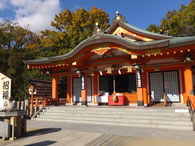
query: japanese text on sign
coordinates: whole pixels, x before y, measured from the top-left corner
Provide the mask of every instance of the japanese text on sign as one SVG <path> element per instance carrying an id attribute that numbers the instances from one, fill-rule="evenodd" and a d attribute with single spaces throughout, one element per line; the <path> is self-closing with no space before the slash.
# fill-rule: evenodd
<path id="1" fill-rule="evenodd" d="M 9 99 L 7 98 L 11 97 L 11 79 L 4 75 L 5 74 L 0 73 L 0 96 L 4 99 Z"/>
<path id="2" fill-rule="evenodd" d="M 142 87 L 141 74 L 141 70 L 139 68 L 137 71 L 137 87 L 140 88 Z"/>

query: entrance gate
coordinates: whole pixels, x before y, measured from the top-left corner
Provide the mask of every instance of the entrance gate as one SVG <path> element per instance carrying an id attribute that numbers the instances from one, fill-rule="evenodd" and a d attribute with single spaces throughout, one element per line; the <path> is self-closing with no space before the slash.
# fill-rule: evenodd
<path id="1" fill-rule="evenodd" d="M 163 94 L 165 93 L 168 99 L 172 102 L 179 102 L 179 87 L 178 76 L 178 72 L 176 71 L 168 71 L 166 72 L 155 72 L 149 73 L 150 82 L 150 86 L 151 102 L 164 102 L 164 96 Z"/>

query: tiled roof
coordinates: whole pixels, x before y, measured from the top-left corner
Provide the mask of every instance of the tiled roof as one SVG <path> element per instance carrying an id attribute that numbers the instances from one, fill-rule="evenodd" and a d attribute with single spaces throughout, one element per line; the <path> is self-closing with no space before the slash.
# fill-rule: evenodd
<path id="1" fill-rule="evenodd" d="M 111 25 L 106 31 L 108 33 L 110 33 L 117 25 L 121 26 L 130 31 L 150 38 L 158 39 L 160 39 L 173 38 L 170 36 L 164 35 L 156 33 L 155 33 L 142 29 L 129 24 L 123 21 L 113 21 Z"/>
<path id="2" fill-rule="evenodd" d="M 82 50 L 88 46 L 96 44 L 107 43 L 113 43 L 118 44 L 127 48 L 130 50 L 138 50 L 140 51 L 146 49 L 161 48 L 165 48 L 181 46 L 192 44 L 195 44 L 195 36 L 191 37 L 173 37 L 157 34 L 141 29 L 121 21 L 117 22 L 116 21 L 113 23 L 119 23 L 124 26 L 128 28 L 125 29 L 131 29 L 131 31 L 136 31 L 143 34 L 148 36 L 158 38 L 158 40 L 151 41 L 147 42 L 141 41 L 134 42 L 126 39 L 122 37 L 116 35 L 108 34 L 114 26 L 117 24 L 112 24 L 110 28 L 107 30 L 105 31 L 108 33 L 101 33 L 95 34 L 87 39 L 83 41 L 79 44 L 70 52 L 64 55 L 51 57 L 46 58 L 42 58 L 33 60 L 25 60 L 24 63 L 27 64 L 44 64 L 51 63 L 54 61 L 59 61 L 68 59 L 72 57 Z"/>

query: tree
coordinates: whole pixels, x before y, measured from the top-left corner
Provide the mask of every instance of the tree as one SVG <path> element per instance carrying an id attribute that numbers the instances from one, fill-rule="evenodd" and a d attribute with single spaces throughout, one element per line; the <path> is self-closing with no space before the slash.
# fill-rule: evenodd
<path id="1" fill-rule="evenodd" d="M 91 36 L 92 36 L 93 32 L 94 31 L 96 22 L 98 22 L 99 26 L 104 29 L 107 29 L 109 26 L 109 18 L 107 13 L 102 10 L 104 9 L 100 9 L 93 7 L 90 11 L 86 11 L 84 8 L 78 9 L 74 12 L 72 12 L 68 9 L 59 13 L 60 14 L 56 15 L 54 21 L 51 22 L 51 24 L 54 28 L 54 30 L 48 30 L 42 31 L 41 42 L 43 48 L 40 54 L 42 56 L 55 56 L 65 54 L 69 52 L 73 49 L 81 42 Z M 60 97 L 63 97 L 65 85 L 63 84 L 67 81 L 66 80 L 65 78 L 59 78 L 60 83 L 61 81 L 61 86 L 64 87 L 64 88 L 59 88 L 60 92 Z"/>
<path id="2" fill-rule="evenodd" d="M 71 50 L 82 41 L 86 39 L 91 36 L 94 30 L 96 21 L 104 30 L 108 28 L 109 19 L 108 14 L 103 11 L 103 9 L 99 9 L 94 7 L 89 11 L 86 11 L 84 8 L 78 9 L 74 12 L 69 11 L 71 10 L 66 9 L 65 11 L 61 12 L 57 15 L 55 17 L 54 21 L 51 22 L 51 25 L 56 29 L 52 31 L 48 30 L 42 31 L 42 44 L 44 48 L 45 46 L 45 50 L 48 50 L 47 53 L 43 53 L 43 56 L 49 56 L 65 54 Z M 51 49 L 53 53 L 48 53 L 51 52 Z"/>
<path id="3" fill-rule="evenodd" d="M 156 33 L 158 33 L 160 31 L 158 26 L 154 24 L 151 24 L 151 26 L 150 24 L 146 30 L 149 31 Z"/>
<path id="4" fill-rule="evenodd" d="M 19 26 L 18 24 L 11 21 L 7 21 L 5 22 L 0 24 L 0 64 L 1 62 L 0 68 L 0 72 L 1 72 L 9 76 L 12 80 L 12 96 L 17 99 L 21 99 L 25 97 L 26 93 L 25 89 L 28 83 L 28 79 L 34 74 L 38 71 L 34 71 L 34 73 L 33 73 L 27 70 L 25 65 L 23 64 L 23 60 L 30 59 L 34 59 L 37 54 L 35 54 L 39 51 L 40 41 L 39 37 L 34 33 L 30 31 Z"/>
<path id="5" fill-rule="evenodd" d="M 188 6 L 182 5 L 181 6 L 179 10 L 177 12 L 176 10 L 170 11 L 167 12 L 166 17 L 161 20 L 161 24 L 159 27 L 159 31 L 168 32 L 169 35 L 176 36 L 194 36 L 195 34 L 195 0 L 191 0 L 191 1 Z M 147 30 L 152 31 L 156 28 L 152 29 L 151 30 L 151 25 L 150 28 L 148 26 Z"/>

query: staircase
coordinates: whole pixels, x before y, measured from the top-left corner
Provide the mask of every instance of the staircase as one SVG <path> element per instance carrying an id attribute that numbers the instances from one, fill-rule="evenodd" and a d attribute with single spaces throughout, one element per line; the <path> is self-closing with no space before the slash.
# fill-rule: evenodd
<path id="1" fill-rule="evenodd" d="M 39 114 L 34 120 L 47 121 L 65 122 L 78 123 L 104 125 L 125 126 L 134 127 L 157 128 L 167 129 L 188 130 L 193 130 L 193 125 L 190 118 L 190 113 L 189 115 L 188 109 L 184 109 L 162 108 L 148 108 L 116 107 L 91 107 L 71 106 L 51 106 Z"/>

